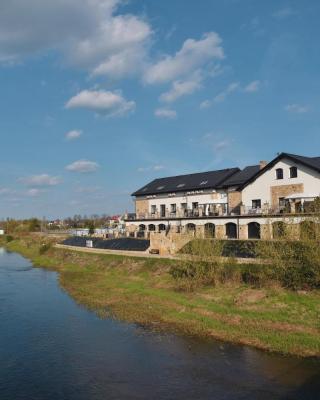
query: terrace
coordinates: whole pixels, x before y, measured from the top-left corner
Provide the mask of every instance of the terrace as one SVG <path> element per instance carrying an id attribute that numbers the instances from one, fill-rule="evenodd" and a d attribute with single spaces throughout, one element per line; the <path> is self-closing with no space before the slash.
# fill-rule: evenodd
<path id="1" fill-rule="evenodd" d="M 307 199 L 301 200 L 301 195 L 293 196 L 292 195 L 280 200 L 278 207 L 271 207 L 267 204 L 256 204 L 252 207 L 247 207 L 242 205 L 230 211 L 227 203 L 193 204 L 192 208 L 183 203 L 181 207 L 177 207 L 173 203 L 170 207 L 160 206 L 160 210 L 156 207 L 151 207 L 151 212 L 134 214 L 130 214 L 126 219 L 127 221 L 142 220 L 164 220 L 197 218 L 201 219 L 234 216 L 260 216 L 308 214 L 315 212 L 314 202 L 315 196 L 311 198 L 309 195 Z"/>

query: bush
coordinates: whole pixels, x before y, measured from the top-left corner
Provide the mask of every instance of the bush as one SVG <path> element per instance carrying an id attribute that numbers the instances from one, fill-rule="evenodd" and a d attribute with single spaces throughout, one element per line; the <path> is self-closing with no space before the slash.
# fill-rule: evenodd
<path id="1" fill-rule="evenodd" d="M 13 236 L 9 235 L 6 235 L 6 242 L 8 243 L 14 240 Z"/>
<path id="2" fill-rule="evenodd" d="M 318 238 L 312 235 L 307 235 L 298 240 L 290 240 L 289 238 L 279 241 L 259 242 L 259 255 L 263 258 L 272 260 L 273 267 L 270 273 L 271 279 L 278 281 L 284 287 L 296 290 L 301 289 L 313 289 L 320 288 L 320 242 Z"/>
<path id="3" fill-rule="evenodd" d="M 42 243 L 39 249 L 39 254 L 42 255 L 46 253 L 51 247 L 51 244 L 49 243 L 44 243 L 43 245 Z"/>

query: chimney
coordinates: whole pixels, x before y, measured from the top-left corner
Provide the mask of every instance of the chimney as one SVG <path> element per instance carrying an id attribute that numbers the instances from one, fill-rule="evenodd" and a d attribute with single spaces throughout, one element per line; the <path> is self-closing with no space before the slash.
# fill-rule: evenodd
<path id="1" fill-rule="evenodd" d="M 264 168 L 268 163 L 268 161 L 261 160 L 259 163 L 260 166 L 260 170 Z"/>

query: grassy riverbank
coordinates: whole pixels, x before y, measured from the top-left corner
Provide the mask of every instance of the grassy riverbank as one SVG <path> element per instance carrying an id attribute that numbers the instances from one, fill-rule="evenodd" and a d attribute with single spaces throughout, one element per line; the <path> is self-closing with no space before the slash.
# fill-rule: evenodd
<path id="1" fill-rule="evenodd" d="M 320 291 L 314 291 L 297 293 L 277 287 L 255 288 L 249 286 L 230 283 L 213 287 L 199 288 L 191 292 L 178 291 L 174 280 L 168 272 L 177 261 L 161 259 L 134 258 L 109 255 L 90 254 L 47 247 L 41 255 L 40 240 L 27 236 L 5 244 L 8 249 L 20 253 L 33 261 L 35 265 L 58 271 L 61 286 L 80 304 L 93 310 L 103 317 L 110 315 L 125 321 L 149 325 L 157 329 L 166 329 L 187 334 L 217 338 L 223 340 L 250 345 L 267 350 L 304 356 L 320 356 Z"/>

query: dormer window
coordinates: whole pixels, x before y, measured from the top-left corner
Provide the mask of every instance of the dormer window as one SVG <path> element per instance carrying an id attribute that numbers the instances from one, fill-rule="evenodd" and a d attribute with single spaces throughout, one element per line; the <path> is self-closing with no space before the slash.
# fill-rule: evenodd
<path id="1" fill-rule="evenodd" d="M 297 168 L 296 166 L 292 166 L 291 168 L 290 166 L 290 178 L 297 178 L 298 173 Z"/>
<path id="2" fill-rule="evenodd" d="M 278 168 L 277 170 L 276 168 L 276 178 L 277 180 L 282 179 L 283 179 L 283 170 L 282 168 Z"/>

